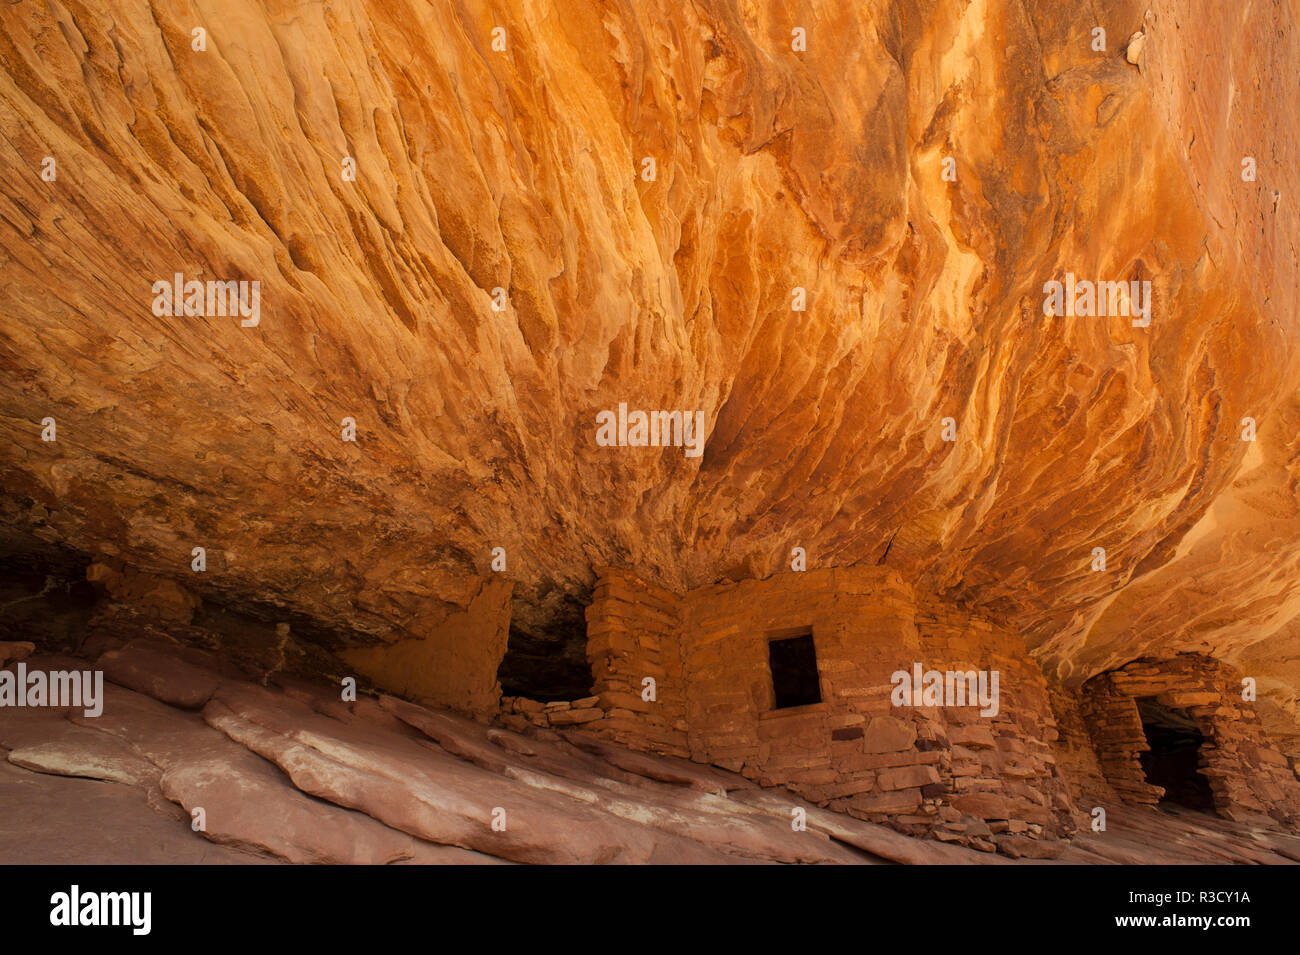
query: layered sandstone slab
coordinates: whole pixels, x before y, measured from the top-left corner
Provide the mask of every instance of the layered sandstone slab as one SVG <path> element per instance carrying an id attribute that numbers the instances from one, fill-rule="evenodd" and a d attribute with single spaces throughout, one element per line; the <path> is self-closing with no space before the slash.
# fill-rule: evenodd
<path id="1" fill-rule="evenodd" d="M 109 682 L 99 718 L 52 707 L 0 709 L 0 751 L 10 768 L 72 779 L 93 779 L 135 792 L 135 802 L 76 786 L 23 782 L 8 771 L 0 778 L 0 798 L 52 792 L 60 814 L 74 798 L 85 799 L 87 819 L 99 819 L 102 810 L 123 814 L 127 832 L 151 831 L 177 862 L 202 860 L 182 836 L 282 862 L 339 864 L 523 862 L 546 863 L 877 863 L 902 860 L 971 860 L 976 855 L 938 845 L 926 846 L 849 819 L 830 827 L 812 820 L 804 830 L 792 827 L 793 810 L 816 813 L 817 809 L 783 794 L 759 804 L 729 798 L 732 791 L 754 788 L 747 780 L 678 761 L 636 754 L 583 738 L 574 745 L 550 730 L 525 736 L 389 697 L 344 703 L 334 688 L 289 678 L 266 687 L 178 661 L 181 653 L 132 653 L 129 646 L 117 656 L 134 664 L 113 672 L 143 692 Z M 48 825 L 36 824 L 23 843 L 0 824 L 0 853 L 10 862 L 37 862 L 60 841 Z M 84 861 L 161 861 L 153 855 L 124 859 L 118 839 L 98 838 L 74 824 L 64 838 L 83 841 Z M 213 688 L 199 716 L 180 691 L 202 673 Z M 48 668 L 90 667 L 92 661 L 39 655 L 31 663 Z M 153 811 L 169 824 L 146 821 Z"/>
<path id="2" fill-rule="evenodd" d="M 200 715 L 169 700 L 195 676 L 154 654 L 136 656 L 132 683 L 155 662 L 146 693 L 109 683 L 101 718 L 53 708 L 0 708 L 0 858 L 3 862 L 150 863 L 188 862 L 419 863 L 572 862 L 990 864 L 1040 860 L 1044 846 L 1009 829 L 994 836 L 999 854 L 919 839 L 805 802 L 782 789 L 762 789 L 740 776 L 674 758 L 634 752 L 571 729 L 562 733 L 532 726 L 525 735 L 388 697 L 345 703 L 331 686 L 286 677 L 265 687 L 209 670 L 216 687 Z M 1070 845 L 1050 847 L 1064 861 L 1091 863 L 1300 862 L 1300 839 L 1249 823 L 1115 806 L 1106 833 L 1081 832 Z M 32 665 L 55 667 L 91 666 L 90 660 L 40 655 Z"/>

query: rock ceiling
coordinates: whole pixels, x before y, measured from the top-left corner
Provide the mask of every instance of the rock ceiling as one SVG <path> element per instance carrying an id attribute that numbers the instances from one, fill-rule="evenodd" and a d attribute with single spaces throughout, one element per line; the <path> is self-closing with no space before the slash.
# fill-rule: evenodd
<path id="1" fill-rule="evenodd" d="M 1293 713 L 1300 679 L 1300 411 L 1297 342 L 1296 9 L 1252 2 L 1209 19 L 1179 3 L 951 2 L 426 3 L 223 0 L 85 3 L 8 3 L 0 13 L 0 519 L 11 547 L 43 542 L 182 582 L 215 603 L 271 606 L 384 639 L 426 632 L 477 594 L 495 547 L 504 547 L 520 626 L 539 626 L 591 586 L 594 565 L 627 566 L 672 589 L 784 570 L 796 545 L 818 566 L 885 562 L 931 592 L 979 608 L 1024 636 L 1050 671 L 1072 681 L 1153 650 L 1206 649 L 1255 673 L 1272 703 Z M 629 408 L 704 411 L 705 451 L 597 446 L 595 416 L 624 402 Z M 1043 284 L 1065 277 L 1151 282 L 1152 322 L 1043 315 Z M 260 282 L 260 318 L 154 315 L 152 285 L 183 278 Z M 190 573 L 192 547 L 207 548 L 207 573 Z M 45 417 L 57 419 L 57 442 L 40 441 Z M 1144 33 L 1136 65 L 1124 55 L 1135 32 Z M 356 420 L 357 442 L 340 440 L 343 418 Z"/>

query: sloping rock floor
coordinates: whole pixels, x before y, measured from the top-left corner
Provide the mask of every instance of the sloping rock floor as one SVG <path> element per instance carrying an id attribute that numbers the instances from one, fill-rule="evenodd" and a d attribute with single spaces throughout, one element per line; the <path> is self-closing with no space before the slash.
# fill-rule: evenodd
<path id="1" fill-rule="evenodd" d="M 743 777 L 687 761 L 633 752 L 574 732 L 536 728 L 522 734 L 385 696 L 342 703 L 336 688 L 276 674 L 262 687 L 191 649 L 138 640 L 90 661 L 60 654 L 31 656 L 28 669 L 102 669 L 105 675 L 103 715 L 91 719 L 78 709 L 0 707 L 0 864 L 258 863 L 269 862 L 348 864 L 669 863 L 1012 864 L 1006 857 L 911 837 L 803 802 L 784 790 L 761 789 Z M 1300 863 L 1300 838 L 1192 812 L 1135 809 L 1111 812 L 1106 833 L 1081 832 L 1055 863 Z M 806 810 L 807 831 L 790 826 L 796 806 Z M 203 809 L 204 831 L 191 827 L 195 809 Z"/>

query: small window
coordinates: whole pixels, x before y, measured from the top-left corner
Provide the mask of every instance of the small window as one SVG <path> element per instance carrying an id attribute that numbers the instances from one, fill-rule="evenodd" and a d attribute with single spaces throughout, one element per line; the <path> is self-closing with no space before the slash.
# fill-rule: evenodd
<path id="1" fill-rule="evenodd" d="M 808 631 L 794 636 L 771 639 L 769 643 L 769 653 L 776 709 L 780 709 L 820 703 L 821 699 L 815 648 L 812 633 Z"/>

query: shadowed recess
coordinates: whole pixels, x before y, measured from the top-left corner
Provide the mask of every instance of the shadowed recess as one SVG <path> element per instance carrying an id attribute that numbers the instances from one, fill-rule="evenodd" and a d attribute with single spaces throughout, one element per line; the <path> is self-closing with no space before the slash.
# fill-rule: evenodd
<path id="1" fill-rule="evenodd" d="M 1166 789 L 1161 803 L 1172 803 L 1203 811 L 1214 811 L 1214 802 L 1208 781 L 1199 771 L 1201 746 L 1207 741 L 1193 719 L 1181 710 L 1158 703 L 1154 698 L 1141 698 L 1137 702 L 1144 732 L 1151 749 L 1139 755 L 1148 783 Z"/>
<path id="2" fill-rule="evenodd" d="M 541 625 L 525 627 L 516 623 L 511 625 L 506 652 L 498 672 L 503 695 L 523 697 L 543 702 L 580 699 L 591 694 L 592 675 L 587 656 L 587 637 L 585 615 L 586 602 L 568 597 L 553 615 Z"/>

